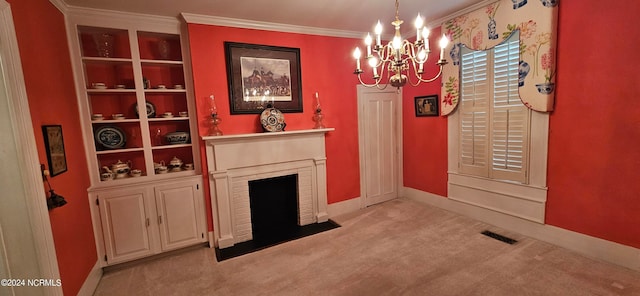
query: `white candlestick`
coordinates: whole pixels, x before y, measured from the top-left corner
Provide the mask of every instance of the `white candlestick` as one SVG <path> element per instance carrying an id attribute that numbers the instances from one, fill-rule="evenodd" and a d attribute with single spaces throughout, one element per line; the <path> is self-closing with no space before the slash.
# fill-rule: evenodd
<path id="1" fill-rule="evenodd" d="M 381 21 L 378 21 L 374 29 L 376 36 L 376 43 L 379 48 L 381 45 L 381 38 L 382 26 L 380 22 Z"/>

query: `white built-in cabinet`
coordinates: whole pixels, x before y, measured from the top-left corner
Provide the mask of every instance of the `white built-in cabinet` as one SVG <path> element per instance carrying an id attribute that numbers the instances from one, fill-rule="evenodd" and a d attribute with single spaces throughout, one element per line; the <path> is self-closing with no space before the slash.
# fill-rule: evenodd
<path id="1" fill-rule="evenodd" d="M 72 8 L 67 15 L 67 30 L 77 92 L 79 111 L 91 184 L 88 193 L 97 247 L 103 266 L 124 262 L 208 241 L 199 153 L 195 103 L 189 57 L 188 41 L 184 25 L 179 19 L 141 15 L 118 14 L 113 12 Z M 140 170 L 137 175 L 113 172 L 113 178 L 107 178 L 103 173 L 118 163 L 128 164 L 131 170 Z M 190 166 L 159 171 L 155 168 L 162 164 L 167 165 L 177 159 Z M 183 141 L 168 141 L 167 134 L 172 134 Z M 102 114 L 102 118 L 96 118 L 95 114 Z"/>
<path id="2" fill-rule="evenodd" d="M 185 181 L 166 182 L 162 185 L 131 186 L 121 189 L 98 190 L 90 194 L 95 200 L 95 204 L 99 212 L 102 238 L 104 248 L 104 260 L 107 265 L 116 264 L 200 243 L 205 242 L 206 226 L 201 182 Z"/>

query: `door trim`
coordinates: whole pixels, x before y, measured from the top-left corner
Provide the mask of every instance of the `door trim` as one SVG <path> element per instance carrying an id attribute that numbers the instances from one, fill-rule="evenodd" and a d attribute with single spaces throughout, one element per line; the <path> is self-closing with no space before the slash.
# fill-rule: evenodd
<path id="1" fill-rule="evenodd" d="M 360 178 L 360 187 L 359 208 L 364 208 L 367 206 L 366 201 L 367 196 L 365 191 L 366 181 L 365 175 L 366 167 L 365 158 L 364 135 L 364 97 L 366 93 L 383 93 L 396 92 L 396 99 L 399 101 L 396 105 L 396 120 L 395 124 L 396 134 L 396 167 L 397 171 L 396 188 L 398 196 L 399 197 L 403 196 L 403 151 L 402 106 L 402 88 L 398 91 L 392 88 L 381 90 L 377 88 L 369 88 L 362 85 L 357 85 L 357 98 L 358 130 Z"/>
<path id="2" fill-rule="evenodd" d="M 22 151 L 18 158 L 20 164 L 24 190 L 26 194 L 27 211 L 31 224 L 37 257 L 41 269 L 38 277 L 52 279 L 60 279 L 58 264 L 48 212 L 45 201 L 46 197 L 43 187 L 42 178 L 39 166 L 39 159 L 30 112 L 14 24 L 10 4 L 4 0 L 0 0 L 0 53 L 3 59 L 3 73 L 6 85 L 9 107 L 12 115 L 10 120 L 15 129 L 14 135 L 18 151 Z M 62 295 L 62 287 L 49 287 L 43 290 L 46 295 Z"/>

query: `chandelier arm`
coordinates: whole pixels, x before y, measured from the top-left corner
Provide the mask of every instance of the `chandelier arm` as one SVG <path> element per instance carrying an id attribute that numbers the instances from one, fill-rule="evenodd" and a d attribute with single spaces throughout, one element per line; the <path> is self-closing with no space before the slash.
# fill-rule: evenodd
<path id="1" fill-rule="evenodd" d="M 373 84 L 368 84 L 363 81 L 360 74 L 357 74 L 360 84 L 366 87 L 372 88 L 375 87 L 381 90 L 385 90 L 388 85 L 389 84 L 382 84 L 385 86 L 381 87 L 380 84 L 381 79 L 375 80 L 376 82 Z"/>
<path id="2" fill-rule="evenodd" d="M 379 79 L 374 81 L 377 81 L 373 84 L 368 84 L 363 81 L 359 72 L 357 75 L 357 76 L 360 83 L 361 84 L 366 87 L 374 87 L 378 85 L 380 81 Z"/>

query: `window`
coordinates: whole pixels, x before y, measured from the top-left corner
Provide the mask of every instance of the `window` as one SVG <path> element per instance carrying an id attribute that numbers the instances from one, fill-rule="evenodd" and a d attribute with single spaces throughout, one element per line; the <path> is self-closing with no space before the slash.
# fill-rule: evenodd
<path id="1" fill-rule="evenodd" d="M 515 31 L 509 38 L 492 49 L 481 51 L 471 50 L 465 47 L 461 50 L 460 79 L 459 133 L 459 173 L 499 180 L 515 181 L 526 184 L 527 180 L 529 147 L 529 134 L 531 111 L 521 102 L 518 91 L 518 71 L 520 58 L 519 53 L 519 32 Z"/>

